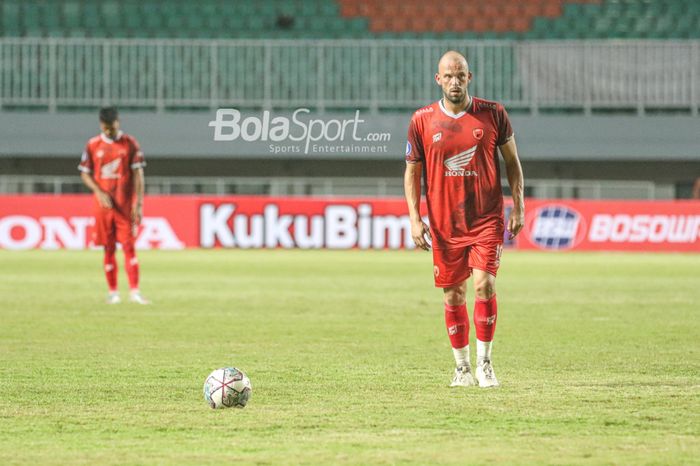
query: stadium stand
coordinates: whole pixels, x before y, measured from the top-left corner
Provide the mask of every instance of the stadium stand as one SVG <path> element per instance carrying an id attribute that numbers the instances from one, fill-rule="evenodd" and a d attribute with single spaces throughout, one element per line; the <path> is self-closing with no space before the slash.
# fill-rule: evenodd
<path id="1" fill-rule="evenodd" d="M 391 38 L 486 39 L 691 38 L 700 38 L 700 2 L 693 0 L 494 0 L 487 2 L 470 0 L 450 4 L 447 10 L 436 8 L 423 0 L 282 0 L 240 1 L 204 0 L 196 2 L 177 0 L 111 0 L 99 1 L 77 0 L 2 0 L 1 35 L 7 37 L 203 38 L 274 38 L 289 39 L 312 38 L 359 38 L 370 37 Z"/>

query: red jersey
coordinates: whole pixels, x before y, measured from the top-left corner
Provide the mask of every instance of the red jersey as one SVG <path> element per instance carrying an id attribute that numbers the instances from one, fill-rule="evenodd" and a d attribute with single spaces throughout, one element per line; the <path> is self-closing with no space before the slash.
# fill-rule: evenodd
<path id="1" fill-rule="evenodd" d="M 145 166 L 144 156 L 136 139 L 119 131 L 114 141 L 103 134 L 94 137 L 89 140 L 82 155 L 78 169 L 83 172 L 90 173 L 100 188 L 109 194 L 112 199 L 116 209 L 129 219 L 134 200 L 133 181 L 132 171 Z"/>
<path id="2" fill-rule="evenodd" d="M 423 162 L 423 174 L 433 246 L 440 249 L 446 249 L 471 245 L 479 239 L 494 239 L 502 241 L 504 231 L 503 210 L 503 197 L 500 179 L 500 171 L 497 148 L 506 143 L 514 134 L 507 114 L 502 104 L 473 97 L 467 110 L 455 115 L 446 109 L 441 100 L 415 112 L 409 125 L 406 158 L 407 163 Z"/>

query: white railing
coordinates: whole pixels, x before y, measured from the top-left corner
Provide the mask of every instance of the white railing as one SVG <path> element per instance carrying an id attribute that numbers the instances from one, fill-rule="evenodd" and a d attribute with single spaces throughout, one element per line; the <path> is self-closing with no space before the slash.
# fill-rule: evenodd
<path id="1" fill-rule="evenodd" d="M 401 177 L 391 178 L 373 177 L 209 177 L 146 176 L 146 190 L 147 194 L 198 194 L 221 195 L 241 194 L 287 196 L 403 196 L 403 181 Z M 562 179 L 526 179 L 526 196 L 535 198 L 584 199 L 660 199 L 673 197 L 673 189 L 661 189 L 651 181 L 572 180 Z M 0 175 L 0 194 L 28 194 L 41 193 L 60 194 L 88 192 L 78 176 L 24 175 Z M 501 180 L 506 194 L 510 195 L 506 180 Z"/>
<path id="2" fill-rule="evenodd" d="M 223 106 L 282 108 L 309 106 L 319 110 L 362 107 L 372 110 L 413 109 L 439 97 L 433 77 L 439 55 L 450 48 L 462 51 L 469 59 L 474 76 L 471 86 L 472 94 L 501 101 L 508 107 L 526 109 L 536 114 L 540 109 L 629 109 L 642 113 L 651 109 L 677 109 L 697 115 L 700 104 L 700 41 L 655 41 L 647 40 L 515 42 L 511 41 L 369 40 L 206 40 L 0 38 L 0 109 L 37 106 L 54 111 L 61 108 L 89 108 L 108 103 L 125 107 L 157 109 L 212 108 Z"/>

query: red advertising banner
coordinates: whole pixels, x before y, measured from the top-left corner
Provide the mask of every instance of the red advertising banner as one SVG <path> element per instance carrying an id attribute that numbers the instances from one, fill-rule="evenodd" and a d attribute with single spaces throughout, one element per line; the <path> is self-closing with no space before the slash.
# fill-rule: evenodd
<path id="1" fill-rule="evenodd" d="M 242 196 L 147 196 L 143 221 L 136 244 L 137 249 L 181 249 L 187 247 L 274 248 L 391 249 L 414 248 L 404 198 L 314 198 Z M 700 252 L 700 201 L 551 201 L 530 199 L 526 201 L 527 210 L 525 227 L 514 243 L 506 241 L 506 245 L 520 249 L 562 250 L 679 251 Z M 32 195 L 28 196 L 0 196 L 0 248 L 16 250 L 29 249 L 84 249 L 92 246 L 92 201 L 90 195 Z"/>
<path id="2" fill-rule="evenodd" d="M 519 249 L 566 250 L 667 251 L 677 251 L 700 252 L 700 201 L 693 200 L 681 201 L 586 201 L 540 200 L 531 199 L 526 202 L 526 217 L 525 226 L 516 243 Z"/>

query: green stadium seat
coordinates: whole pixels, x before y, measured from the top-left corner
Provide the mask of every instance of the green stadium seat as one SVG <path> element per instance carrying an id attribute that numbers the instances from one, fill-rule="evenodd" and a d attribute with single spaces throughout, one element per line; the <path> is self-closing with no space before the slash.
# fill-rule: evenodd
<path id="1" fill-rule="evenodd" d="M 227 16 L 249 17 L 254 16 L 259 14 L 255 9 L 255 2 L 247 2 L 249 1 L 237 2 L 230 1 L 224 2 L 221 6 L 221 10 L 220 14 Z"/>
<path id="2" fill-rule="evenodd" d="M 121 4 L 120 14 L 124 17 L 125 23 L 130 19 L 136 18 L 140 19 L 142 15 L 142 10 L 141 6 L 137 3 L 131 2 Z"/>
<path id="3" fill-rule="evenodd" d="M 253 31 L 257 31 L 265 29 L 266 26 L 265 21 L 262 17 L 258 16 L 254 16 L 247 19 L 245 22 L 248 28 Z"/>
<path id="4" fill-rule="evenodd" d="M 314 0 L 309 0 L 300 3 L 300 8 L 297 10 L 301 15 L 313 17 L 314 16 L 318 16 L 319 11 L 318 6 Z"/>
<path id="5" fill-rule="evenodd" d="M 28 27 L 24 29 L 24 31 L 23 36 L 35 38 L 38 37 L 46 37 L 46 31 L 42 28 L 39 26 L 31 26 L 33 27 Z"/>
<path id="6" fill-rule="evenodd" d="M 32 30 L 36 30 L 40 25 L 40 18 L 39 20 L 40 10 L 31 7 L 34 6 L 26 3 L 22 5 L 22 6 L 18 20 L 26 28 Z"/>
<path id="7" fill-rule="evenodd" d="M 75 29 L 71 28 L 67 33 L 67 37 L 76 38 L 84 38 L 87 36 L 85 30 L 83 29 Z"/>
<path id="8" fill-rule="evenodd" d="M 78 2 L 70 1 L 72 2 L 65 2 L 63 6 L 62 16 L 64 25 L 68 30 L 80 27 L 82 23 L 81 7 Z"/>
<path id="9" fill-rule="evenodd" d="M 185 16 L 185 25 L 187 29 L 194 30 L 201 30 L 205 29 L 205 20 L 202 16 L 196 15 L 190 16 Z"/>
<path id="10" fill-rule="evenodd" d="M 121 16 L 122 12 L 122 8 L 118 2 L 111 0 L 113 1 L 104 1 L 100 4 L 101 10 L 101 14 L 106 17 L 115 16 Z"/>
<path id="11" fill-rule="evenodd" d="M 182 30 L 185 24 L 185 18 L 178 13 L 170 12 L 165 18 L 165 27 L 175 34 L 178 34 L 180 30 Z"/>
<path id="12" fill-rule="evenodd" d="M 153 33 L 164 31 L 163 26 L 163 20 L 160 15 L 145 15 L 143 18 L 144 22 L 143 23 L 143 27 Z"/>
<path id="13" fill-rule="evenodd" d="M 21 2 L 17 1 L 5 0 L 2 4 L 2 10 L 3 22 L 8 22 L 10 21 L 19 22 L 21 6 Z"/>
<path id="14" fill-rule="evenodd" d="M 21 26 L 17 23 L 10 23 L 2 25 L 2 34 L 7 37 L 18 37 L 22 36 L 22 30 Z"/>
<path id="15" fill-rule="evenodd" d="M 656 31 L 664 33 L 671 33 L 675 29 L 675 25 L 674 18 L 669 14 L 659 16 L 656 20 Z"/>
<path id="16" fill-rule="evenodd" d="M 86 31 L 87 37 L 102 38 L 110 37 L 109 36 L 108 31 L 103 27 L 98 27 L 94 28 L 90 28 L 86 29 Z"/>
<path id="17" fill-rule="evenodd" d="M 124 20 L 124 26 L 127 30 L 134 31 L 141 29 L 143 29 L 143 24 L 142 17 L 136 13 L 132 15 L 125 15 Z"/>
<path id="18" fill-rule="evenodd" d="M 142 10 L 144 14 L 160 14 L 162 9 L 161 3 L 157 0 L 143 0 L 140 4 Z"/>
<path id="19" fill-rule="evenodd" d="M 645 16 L 637 19 L 634 23 L 632 31 L 635 37 L 646 38 L 653 38 L 652 31 L 654 24 L 653 18 Z"/>
<path id="20" fill-rule="evenodd" d="M 323 16 L 334 17 L 339 17 L 340 15 L 339 8 L 337 2 L 333 1 L 325 1 L 320 5 L 319 10 L 319 14 Z"/>

